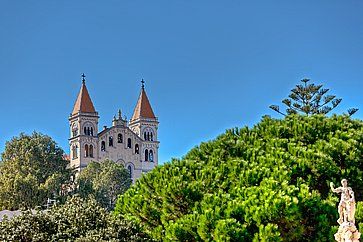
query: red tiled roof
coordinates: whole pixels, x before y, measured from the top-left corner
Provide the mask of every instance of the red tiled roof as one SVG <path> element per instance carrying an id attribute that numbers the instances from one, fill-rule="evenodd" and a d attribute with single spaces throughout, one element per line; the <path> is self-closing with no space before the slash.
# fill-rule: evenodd
<path id="1" fill-rule="evenodd" d="M 64 160 L 70 161 L 70 155 L 66 154 L 64 154 L 63 157 Z"/>
<path id="2" fill-rule="evenodd" d="M 140 118 L 147 118 L 154 119 L 156 118 L 153 111 L 144 88 L 142 88 L 141 92 L 139 97 L 131 120 L 136 120 Z"/>
<path id="3" fill-rule="evenodd" d="M 93 104 L 88 92 L 85 82 L 83 82 L 79 93 L 73 109 L 72 114 L 76 114 L 79 112 L 90 113 L 94 113 L 96 112 Z"/>

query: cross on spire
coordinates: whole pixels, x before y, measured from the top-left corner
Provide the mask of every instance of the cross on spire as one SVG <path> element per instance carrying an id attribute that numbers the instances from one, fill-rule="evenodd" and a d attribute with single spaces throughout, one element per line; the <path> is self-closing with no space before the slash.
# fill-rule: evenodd
<path id="1" fill-rule="evenodd" d="M 144 84 L 145 82 L 143 78 L 141 81 L 142 84 L 142 88 L 144 88 Z"/>
<path id="2" fill-rule="evenodd" d="M 81 76 L 82 78 L 82 82 L 85 83 L 85 78 L 86 76 L 83 72 Z"/>

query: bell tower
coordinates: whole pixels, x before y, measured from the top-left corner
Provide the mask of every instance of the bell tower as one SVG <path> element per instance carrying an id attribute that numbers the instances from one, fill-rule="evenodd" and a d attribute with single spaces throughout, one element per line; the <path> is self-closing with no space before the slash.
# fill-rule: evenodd
<path id="1" fill-rule="evenodd" d="M 155 115 L 151 106 L 145 90 L 144 80 L 142 80 L 141 91 L 132 117 L 129 123 L 129 128 L 140 137 L 143 141 L 140 154 L 141 154 L 141 161 L 153 163 L 152 167 L 158 165 L 158 150 L 159 146 L 158 135 L 158 126 L 159 124 L 158 119 Z"/>
<path id="2" fill-rule="evenodd" d="M 82 73 L 82 85 L 77 98 L 72 112 L 69 117 L 70 136 L 69 140 L 70 150 L 70 163 L 72 167 L 80 170 L 86 166 L 91 161 L 97 159 L 98 155 L 98 122 L 99 116 L 95 109 L 92 101 L 88 92 L 86 85 L 85 75 Z"/>

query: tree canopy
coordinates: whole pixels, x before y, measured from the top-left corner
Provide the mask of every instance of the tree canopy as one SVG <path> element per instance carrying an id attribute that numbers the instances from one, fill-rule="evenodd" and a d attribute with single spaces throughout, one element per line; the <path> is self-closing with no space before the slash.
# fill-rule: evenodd
<path id="1" fill-rule="evenodd" d="M 64 154 L 63 150 L 48 136 L 35 132 L 31 135 L 22 134 L 18 137 L 15 137 L 10 141 L 6 143 L 5 150 L 1 157 L 0 168 L 0 210 L 3 209 L 15 210 L 21 208 L 32 208 L 46 204 L 47 198 L 52 198 L 62 196 L 61 188 L 70 182 L 70 178 L 73 174 L 71 170 L 67 169 L 68 162 L 63 158 Z"/>
<path id="2" fill-rule="evenodd" d="M 334 95 L 328 95 L 329 89 L 323 88 L 323 85 L 315 85 L 314 83 L 310 83 L 310 79 L 303 79 L 301 84 L 296 85 L 296 87 L 292 89 L 287 99 L 282 100 L 282 102 L 286 107 L 285 113 L 281 111 L 279 105 L 271 105 L 270 108 L 275 111 L 283 115 L 298 114 L 312 115 L 315 114 L 326 114 L 330 112 L 334 109 L 341 103 L 342 99 L 338 98 Z M 348 113 L 350 116 L 352 115 L 359 110 L 355 108 L 348 109 Z"/>
<path id="3" fill-rule="evenodd" d="M 130 186 L 132 182 L 129 172 L 126 170 L 122 164 L 118 164 L 110 160 L 106 160 L 102 162 L 92 162 L 87 165 L 87 167 L 82 170 L 79 175 L 76 182 L 78 189 L 78 193 L 81 197 L 86 198 L 92 196 L 105 208 L 109 210 L 113 209 L 117 198 L 119 195 L 124 193 Z"/>
<path id="4" fill-rule="evenodd" d="M 339 184 L 341 178 L 347 178 L 355 193 L 358 201 L 363 199 L 363 182 L 361 178 L 363 173 L 363 122 L 344 115 L 328 117 L 321 115 L 306 116 L 290 115 L 283 120 L 273 119 L 267 116 L 252 128 L 230 129 L 212 141 L 203 143 L 189 152 L 186 156 L 179 160 L 175 159 L 155 169 L 141 178 L 119 199 L 115 209 L 115 214 L 120 214 L 140 224 L 144 230 L 158 240 L 171 241 L 331 241 L 336 230 L 338 214 L 336 209 L 338 197 L 329 191 L 329 181 Z M 361 224 L 363 217 L 362 202 L 358 202 L 357 222 Z"/>
<path id="5" fill-rule="evenodd" d="M 54 207 L 50 210 L 33 212 L 29 211 L 24 212 L 20 215 L 11 219 L 0 222 L 0 241 L 20 241 L 24 242 L 37 241 L 41 242 L 46 241 L 75 241 L 79 242 L 106 241 L 135 242 L 140 241 L 151 241 L 148 236 L 141 232 L 140 228 L 133 223 L 125 220 L 119 216 L 112 216 L 93 199 L 88 199 L 84 200 L 77 196 L 70 197 L 64 205 Z"/>

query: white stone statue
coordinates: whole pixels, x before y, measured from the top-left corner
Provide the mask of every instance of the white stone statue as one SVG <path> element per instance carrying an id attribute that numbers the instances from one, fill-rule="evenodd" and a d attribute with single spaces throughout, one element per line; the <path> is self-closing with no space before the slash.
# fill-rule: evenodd
<path id="1" fill-rule="evenodd" d="M 341 180 L 342 187 L 334 188 L 332 181 L 330 184 L 331 190 L 336 193 L 341 193 L 341 198 L 338 206 L 339 218 L 337 222 L 340 224 L 338 232 L 335 235 L 335 240 L 339 242 L 359 242 L 360 234 L 355 225 L 355 200 L 354 193 L 351 187 L 348 187 L 348 183 L 346 179 Z"/>

